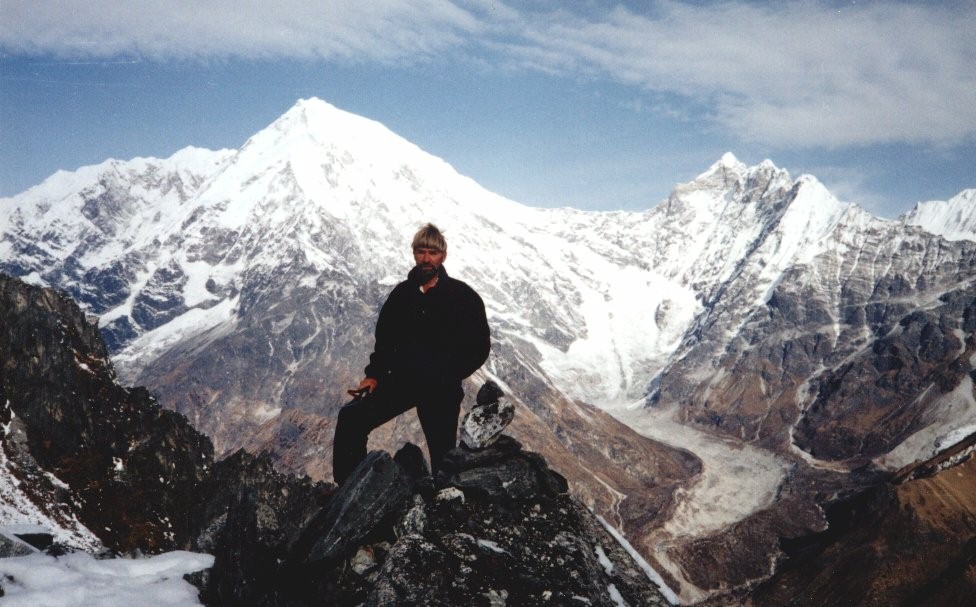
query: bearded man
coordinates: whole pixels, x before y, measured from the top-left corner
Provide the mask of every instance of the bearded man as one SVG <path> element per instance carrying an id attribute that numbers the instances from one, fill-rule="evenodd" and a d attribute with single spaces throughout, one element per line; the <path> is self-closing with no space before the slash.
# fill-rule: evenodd
<path id="1" fill-rule="evenodd" d="M 436 472 L 444 455 L 457 445 L 457 427 L 463 393 L 462 381 L 476 371 L 487 359 L 490 347 L 490 334 L 483 301 L 473 289 L 463 282 L 448 276 L 443 264 L 447 257 L 447 242 L 437 226 L 428 223 L 418 231 L 411 242 L 415 265 L 405 280 L 395 287 L 382 307 L 375 327 L 375 346 L 358 389 L 349 392 L 359 396 L 339 411 L 333 446 L 333 468 L 335 481 L 341 485 L 365 456 L 370 431 L 415 406 L 427 444 L 432 471 Z"/>

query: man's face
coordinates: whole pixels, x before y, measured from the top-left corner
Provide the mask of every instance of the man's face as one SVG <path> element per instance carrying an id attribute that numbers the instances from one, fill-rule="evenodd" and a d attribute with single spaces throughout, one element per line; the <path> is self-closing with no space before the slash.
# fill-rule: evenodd
<path id="1" fill-rule="evenodd" d="M 443 263 L 446 258 L 446 252 L 437 248 L 429 247 L 416 247 L 413 251 L 414 260 L 416 265 L 426 272 L 436 273 Z"/>

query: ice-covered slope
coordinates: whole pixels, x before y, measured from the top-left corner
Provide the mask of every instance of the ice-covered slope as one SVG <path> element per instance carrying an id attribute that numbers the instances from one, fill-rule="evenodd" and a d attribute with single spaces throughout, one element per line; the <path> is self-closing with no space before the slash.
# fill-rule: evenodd
<path id="1" fill-rule="evenodd" d="M 70 509 L 52 499 L 46 504 L 43 499 L 52 497 L 34 487 L 27 489 L 23 480 L 15 475 L 15 471 L 23 473 L 15 463 L 9 461 L 3 449 L 0 449 L 0 534 L 9 536 L 24 532 L 37 532 L 41 529 L 52 536 L 53 541 L 80 549 L 96 550 L 101 548 L 101 542 L 92 532 L 79 522 Z M 48 473 L 48 481 L 60 486 L 65 484 Z"/>
<path id="2" fill-rule="evenodd" d="M 195 148 L 186 148 L 168 159 L 140 158 L 129 161 L 111 160 L 70 173 L 62 171 L 18 196 L 0 201 L 5 212 L 0 214 L 0 269 L 42 285 L 52 285 L 66 290 L 92 313 L 101 316 L 110 346 L 117 348 L 136 333 L 132 319 L 138 316 L 147 320 L 153 307 L 151 280 L 158 268 L 158 259 L 164 255 L 162 242 L 179 227 L 178 221 L 209 177 L 223 168 L 231 153 L 227 151 L 216 152 Z"/>
<path id="3" fill-rule="evenodd" d="M 6 262 L 16 255 L 20 263 L 40 273 L 44 271 L 42 263 L 62 263 L 69 258 L 82 267 L 95 267 L 112 261 L 130 251 L 149 247 L 173 222 L 189 199 L 195 196 L 200 185 L 213 173 L 220 170 L 231 152 L 225 150 L 217 152 L 191 147 L 182 150 L 167 159 L 139 158 L 127 161 L 111 160 L 72 172 L 60 171 L 38 185 L 13 198 L 1 201 L 7 212 L 0 215 L 0 233 L 4 234 L 0 252 Z M 17 239 L 17 235 L 41 237 L 32 242 L 37 248 Z"/>
<path id="4" fill-rule="evenodd" d="M 918 203 L 904 218 L 906 224 L 919 226 L 931 233 L 940 235 L 950 240 L 976 240 L 976 189 L 968 189 L 947 201 L 931 201 Z"/>

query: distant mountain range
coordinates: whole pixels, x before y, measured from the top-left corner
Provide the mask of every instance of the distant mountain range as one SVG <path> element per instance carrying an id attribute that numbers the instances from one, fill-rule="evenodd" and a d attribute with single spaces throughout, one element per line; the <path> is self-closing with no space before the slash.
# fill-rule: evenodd
<path id="1" fill-rule="evenodd" d="M 281 469 L 327 478 L 333 421 L 346 387 L 357 384 L 370 349 L 376 312 L 388 292 L 409 268 L 409 237 L 423 222 L 434 221 L 450 241 L 447 269 L 484 296 L 493 334 L 493 354 L 471 385 L 491 376 L 523 405 L 514 427 L 517 436 L 569 479 L 575 492 L 631 540 L 685 602 L 740 595 L 777 575 L 795 558 L 783 545 L 824 534 L 831 505 L 887 484 L 897 470 L 936 456 L 976 431 L 976 340 L 976 189 L 944 202 L 924 202 L 899 220 L 883 220 L 835 198 L 811 175 L 794 178 L 768 161 L 749 168 L 729 154 L 645 213 L 529 208 L 492 194 L 382 126 L 313 99 L 303 100 L 237 150 L 186 149 L 167 159 L 113 161 L 54 176 L 18 196 L 0 201 L 0 271 L 67 291 L 97 320 L 124 382 L 149 386 L 165 406 L 184 413 L 224 454 L 240 447 L 270 451 Z M 405 438 L 421 443 L 417 421 L 410 416 L 378 431 L 374 445 L 390 448 Z"/>

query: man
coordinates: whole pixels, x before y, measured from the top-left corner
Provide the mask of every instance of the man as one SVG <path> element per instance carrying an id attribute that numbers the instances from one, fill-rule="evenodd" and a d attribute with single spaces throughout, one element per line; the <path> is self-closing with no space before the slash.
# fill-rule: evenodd
<path id="1" fill-rule="evenodd" d="M 444 454 L 456 446 L 458 417 L 463 396 L 462 380 L 474 373 L 488 358 L 490 337 L 483 301 L 467 284 L 448 276 L 443 264 L 447 256 L 447 242 L 437 227 L 428 223 L 415 234 L 412 244 L 415 265 L 405 281 L 395 287 L 380 311 L 375 330 L 375 347 L 358 390 L 350 390 L 351 394 L 365 394 L 339 411 L 333 446 L 334 479 L 341 484 L 365 456 L 368 436 L 372 430 L 415 406 L 427 442 L 432 471 L 436 471 Z"/>

